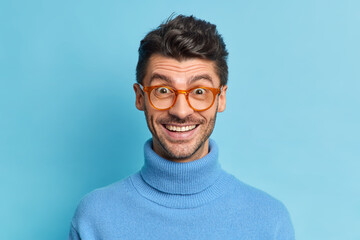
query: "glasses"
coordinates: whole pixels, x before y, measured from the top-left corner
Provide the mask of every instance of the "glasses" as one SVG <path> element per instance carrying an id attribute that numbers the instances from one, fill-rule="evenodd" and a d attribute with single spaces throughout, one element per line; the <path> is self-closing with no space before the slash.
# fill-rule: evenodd
<path id="1" fill-rule="evenodd" d="M 204 111 L 212 107 L 214 103 L 217 94 L 221 93 L 222 85 L 218 88 L 202 87 L 197 87 L 186 90 L 176 90 L 170 87 L 166 86 L 143 86 L 143 91 L 147 93 L 150 103 L 155 109 L 160 110 L 167 110 L 171 108 L 175 105 L 177 98 L 179 94 L 184 94 L 189 105 L 193 110 L 198 111 Z"/>

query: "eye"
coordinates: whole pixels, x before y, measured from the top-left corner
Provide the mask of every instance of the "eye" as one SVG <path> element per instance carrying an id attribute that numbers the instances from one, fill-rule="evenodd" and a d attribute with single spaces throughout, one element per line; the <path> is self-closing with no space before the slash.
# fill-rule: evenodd
<path id="1" fill-rule="evenodd" d="M 160 86 L 155 88 L 154 88 L 151 94 L 156 97 L 159 98 L 163 98 L 172 97 L 174 94 L 173 90 L 170 88 Z"/>
<path id="2" fill-rule="evenodd" d="M 156 89 L 156 92 L 159 94 L 167 94 L 172 92 L 167 88 L 163 87 L 162 87 L 160 87 Z"/>
<path id="3" fill-rule="evenodd" d="M 205 89 L 201 88 L 196 88 L 198 89 L 194 89 L 193 92 L 195 95 L 201 95 L 205 94 Z"/>

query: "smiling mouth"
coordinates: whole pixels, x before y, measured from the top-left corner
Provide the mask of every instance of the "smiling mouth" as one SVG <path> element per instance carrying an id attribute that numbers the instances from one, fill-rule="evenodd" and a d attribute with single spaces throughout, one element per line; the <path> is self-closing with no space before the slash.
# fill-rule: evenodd
<path id="1" fill-rule="evenodd" d="M 187 132 L 192 130 L 196 128 L 198 125 L 195 124 L 191 125 L 181 126 L 171 125 L 165 124 L 164 127 L 168 130 L 172 132 Z"/>

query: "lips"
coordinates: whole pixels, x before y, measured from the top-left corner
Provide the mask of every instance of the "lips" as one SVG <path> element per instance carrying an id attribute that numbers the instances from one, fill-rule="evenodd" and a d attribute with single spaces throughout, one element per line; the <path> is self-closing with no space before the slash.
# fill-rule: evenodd
<path id="1" fill-rule="evenodd" d="M 190 131 L 196 128 L 197 125 L 196 124 L 188 125 L 180 125 L 182 126 L 177 125 L 165 124 L 164 127 L 170 131 L 175 132 L 185 132 Z"/>
<path id="2" fill-rule="evenodd" d="M 198 129 L 199 124 L 162 124 L 162 126 L 167 136 L 168 140 L 172 141 L 175 140 L 188 140 L 192 139 L 195 135 Z"/>

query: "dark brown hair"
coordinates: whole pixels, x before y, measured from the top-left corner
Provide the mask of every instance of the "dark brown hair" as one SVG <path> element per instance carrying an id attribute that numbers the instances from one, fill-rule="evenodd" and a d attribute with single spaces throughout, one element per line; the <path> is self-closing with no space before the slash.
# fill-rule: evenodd
<path id="1" fill-rule="evenodd" d="M 193 16 L 178 15 L 178 16 L 174 18 L 170 17 L 166 22 L 162 23 L 159 27 L 148 33 L 140 43 L 139 51 L 139 57 L 136 70 L 137 83 L 142 83 L 145 75 L 148 62 L 150 58 L 153 54 L 159 54 L 168 57 L 174 58 L 180 61 L 185 59 L 196 58 L 211 60 L 215 63 L 217 73 L 220 79 L 222 85 L 226 85 L 228 77 L 228 72 L 227 59 L 228 53 L 224 42 L 221 35 L 216 31 L 216 25 L 210 23 L 203 20 L 198 19 Z"/>

